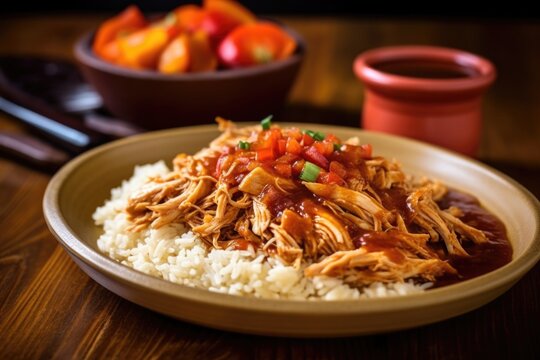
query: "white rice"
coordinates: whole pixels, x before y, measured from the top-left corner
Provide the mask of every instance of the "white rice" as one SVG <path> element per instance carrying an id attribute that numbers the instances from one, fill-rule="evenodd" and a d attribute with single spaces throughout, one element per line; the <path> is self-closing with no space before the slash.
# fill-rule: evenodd
<path id="1" fill-rule="evenodd" d="M 261 298 L 311 300 L 319 299 L 332 300 L 367 298 L 401 295 L 423 291 L 432 284 L 415 285 L 411 282 L 388 284 L 376 283 L 361 289 L 352 288 L 339 279 L 323 276 L 308 278 L 303 276 L 303 269 L 295 269 L 252 249 L 244 251 L 214 249 L 207 251 L 199 238 L 180 224 L 173 224 L 157 229 L 149 229 L 136 233 L 128 231 L 129 223 L 123 210 L 130 195 L 141 188 L 150 176 L 163 175 L 170 171 L 162 160 L 154 164 L 137 166 L 132 177 L 122 183 L 120 187 L 112 189 L 110 199 L 102 206 L 96 209 L 93 218 L 96 224 L 103 227 L 104 232 L 97 241 L 99 249 L 113 259 L 142 272 L 177 283 L 223 293 Z"/>

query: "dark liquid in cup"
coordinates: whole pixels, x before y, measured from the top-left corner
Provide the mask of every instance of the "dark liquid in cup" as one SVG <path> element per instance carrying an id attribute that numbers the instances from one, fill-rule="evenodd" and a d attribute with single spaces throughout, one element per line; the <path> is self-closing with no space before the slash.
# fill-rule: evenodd
<path id="1" fill-rule="evenodd" d="M 407 77 L 427 79 L 458 79 L 474 77 L 480 74 L 473 68 L 461 66 L 459 64 L 444 62 L 438 62 L 414 60 L 397 60 L 377 63 L 372 65 L 374 69 L 393 75 L 397 75 Z"/>

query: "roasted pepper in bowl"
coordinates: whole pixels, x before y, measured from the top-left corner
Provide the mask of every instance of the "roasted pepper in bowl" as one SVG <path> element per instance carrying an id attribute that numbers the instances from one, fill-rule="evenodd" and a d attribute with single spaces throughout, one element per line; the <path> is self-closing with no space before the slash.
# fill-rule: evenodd
<path id="1" fill-rule="evenodd" d="M 149 21 L 135 5 L 131 5 L 118 15 L 104 22 L 97 31 L 93 44 L 93 51 L 99 57 L 114 64 L 134 69 L 154 70 L 167 74 L 213 71 L 223 69 L 253 66 L 283 59 L 294 53 L 297 45 L 295 40 L 280 27 L 272 23 L 258 20 L 254 14 L 238 2 L 231 0 L 204 0 L 202 6 L 191 4 L 179 6 L 164 17 L 156 20 Z"/>

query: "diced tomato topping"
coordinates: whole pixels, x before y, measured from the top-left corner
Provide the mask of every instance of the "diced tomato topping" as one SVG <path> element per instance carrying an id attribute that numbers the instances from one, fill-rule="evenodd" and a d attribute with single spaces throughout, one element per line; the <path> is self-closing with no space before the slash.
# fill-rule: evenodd
<path id="1" fill-rule="evenodd" d="M 307 146 L 308 146 L 313 144 L 314 140 L 312 137 L 307 134 L 303 134 L 302 137 L 302 145 Z"/>
<path id="2" fill-rule="evenodd" d="M 334 173 L 341 177 L 341 178 L 345 178 L 347 171 L 343 165 L 337 161 L 331 161 L 330 163 L 329 170 Z"/>
<path id="3" fill-rule="evenodd" d="M 275 171 L 282 177 L 289 178 L 291 177 L 292 173 L 292 167 L 290 164 L 282 163 L 276 163 L 274 166 Z"/>
<path id="4" fill-rule="evenodd" d="M 358 164 L 364 160 L 372 158 L 372 146 L 369 144 L 364 144 L 359 146 L 346 144 L 341 147 L 340 156 L 343 160 L 342 162 L 353 164 Z"/>
<path id="5" fill-rule="evenodd" d="M 355 145 L 343 144 L 338 151 L 334 148 L 336 144 L 341 144 L 341 140 L 332 134 L 324 135 L 317 132 L 309 131 L 313 136 L 306 134 L 295 128 L 282 130 L 275 126 L 254 134 L 246 140 L 249 144 L 249 148 L 241 148 L 240 145 L 223 147 L 222 155 L 216 160 L 215 173 L 217 177 L 222 176 L 226 172 L 228 181 L 233 184 L 239 184 L 249 172 L 261 166 L 270 171 L 276 176 L 302 181 L 301 175 L 307 166 L 313 168 L 315 164 L 319 168 L 311 181 L 317 181 L 324 184 L 335 184 L 346 187 L 347 179 L 362 177 L 360 169 L 363 162 L 372 157 L 372 148 L 371 144 Z M 228 174 L 233 162 L 235 162 L 234 170 Z M 315 137 L 323 140 L 314 140 Z"/>
<path id="6" fill-rule="evenodd" d="M 258 149 L 271 148 L 277 151 L 279 150 L 278 147 L 278 140 L 281 139 L 281 130 L 279 129 L 271 129 L 262 132 L 262 139 L 259 139 L 259 144 Z"/>
<path id="7" fill-rule="evenodd" d="M 288 131 L 287 135 L 289 138 L 293 138 L 294 139 L 298 142 L 302 140 L 303 135 L 302 131 L 298 128 L 292 128 Z"/>
<path id="8" fill-rule="evenodd" d="M 370 144 L 363 144 L 361 145 L 360 145 L 362 152 L 362 158 L 366 159 L 370 159 L 372 156 L 372 145 Z"/>
<path id="9" fill-rule="evenodd" d="M 303 156 L 305 159 L 323 168 L 324 169 L 328 169 L 329 163 L 329 161 L 317 150 L 315 146 L 311 146 L 306 150 L 304 151 Z"/>
<path id="10" fill-rule="evenodd" d="M 299 155 L 287 153 L 277 159 L 276 162 L 291 164 L 295 161 L 299 159 Z"/>
<path id="11" fill-rule="evenodd" d="M 327 134 L 325 138 L 325 142 L 326 141 L 333 143 L 340 143 L 339 139 L 334 135 L 332 134 Z"/>
<path id="12" fill-rule="evenodd" d="M 295 138 L 291 137 L 290 136 L 287 140 L 286 145 L 286 151 L 289 153 L 298 155 L 301 154 L 302 150 L 302 148 L 301 146 Z"/>
<path id="13" fill-rule="evenodd" d="M 329 157 L 335 150 L 333 142 L 330 142 L 325 140 L 324 145 L 325 143 L 325 156 Z"/>
<path id="14" fill-rule="evenodd" d="M 313 145 L 317 150 L 318 152 L 324 155 L 325 151 L 325 147 L 323 143 L 319 141 L 315 141 Z"/>
<path id="15" fill-rule="evenodd" d="M 258 150 L 256 154 L 256 160 L 262 162 L 271 161 L 275 159 L 273 148 L 269 147 L 270 148 L 266 148 Z"/>
<path id="16" fill-rule="evenodd" d="M 346 183 L 345 182 L 340 176 L 333 172 L 322 172 L 320 173 L 318 178 L 318 182 L 326 184 L 332 184 L 343 185 Z"/>
<path id="17" fill-rule="evenodd" d="M 328 142 L 325 140 L 324 142 L 316 141 L 314 142 L 313 146 L 315 146 L 319 153 L 320 153 L 325 156 L 329 156 L 334 150 L 334 148 L 333 143 Z"/>
<path id="18" fill-rule="evenodd" d="M 303 168 L 306 160 L 300 159 L 296 161 L 295 161 L 292 166 L 292 171 L 295 177 L 299 176 L 302 171 Z"/>
<path id="19" fill-rule="evenodd" d="M 279 154 L 282 155 L 286 153 L 286 148 L 287 140 L 283 139 L 279 139 L 278 142 L 278 146 Z"/>
<path id="20" fill-rule="evenodd" d="M 282 138 L 282 134 L 280 129 L 276 128 L 272 128 L 274 129 L 267 130 L 269 131 L 271 135 L 269 135 L 273 138 L 277 139 L 281 139 Z"/>

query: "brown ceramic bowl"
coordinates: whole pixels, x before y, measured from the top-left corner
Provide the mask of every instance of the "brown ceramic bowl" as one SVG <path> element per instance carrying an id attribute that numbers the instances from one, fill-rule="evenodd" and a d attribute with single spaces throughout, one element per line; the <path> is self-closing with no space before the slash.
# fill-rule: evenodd
<path id="1" fill-rule="evenodd" d="M 375 153 L 388 157 L 397 157 L 406 172 L 439 178 L 452 187 L 475 194 L 485 206 L 504 221 L 514 252 L 512 261 L 503 267 L 474 279 L 416 294 L 399 297 L 350 301 L 312 301 L 266 300 L 229 295 L 188 287 L 152 277 L 120 264 L 98 251 L 97 242 L 101 230 L 93 223 L 92 214 L 110 195 L 110 190 L 132 175 L 134 165 L 149 163 L 162 159 L 168 162 L 179 152 L 194 153 L 219 134 L 215 125 L 199 126 L 153 132 L 114 142 L 92 150 L 80 156 L 61 169 L 49 183 L 44 199 L 44 214 L 50 229 L 67 252 L 86 273 L 99 283 L 113 292 L 131 301 L 164 314 L 180 319 L 217 328 L 257 334 L 297 336 L 342 336 L 382 332 L 408 328 L 438 321 L 459 315 L 484 305 L 506 291 L 522 277 L 540 259 L 540 204 L 530 193 L 512 179 L 481 163 L 432 146 L 408 139 L 350 128 L 309 124 L 301 126 L 332 133 L 342 138 L 358 136 L 365 142 L 373 144 Z"/>
<path id="2" fill-rule="evenodd" d="M 238 121 L 256 121 L 269 115 L 279 113 L 295 80 L 305 53 L 305 44 L 301 36 L 292 30 L 281 25 L 292 36 L 296 39 L 298 46 L 294 54 L 286 59 L 248 68 L 223 70 L 204 73 L 194 73 L 170 75 L 148 70 L 133 70 L 109 63 L 97 57 L 92 50 L 93 32 L 85 34 L 76 43 L 74 49 L 75 56 L 85 78 L 100 93 L 108 110 L 120 119 L 129 121 L 147 129 L 158 129 L 214 122 L 215 116 L 220 116 Z"/>

